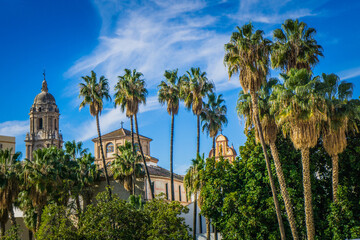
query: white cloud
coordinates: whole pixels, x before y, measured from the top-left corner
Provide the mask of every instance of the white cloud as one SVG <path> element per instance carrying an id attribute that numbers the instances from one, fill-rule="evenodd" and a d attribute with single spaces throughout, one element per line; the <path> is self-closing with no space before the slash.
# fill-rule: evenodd
<path id="1" fill-rule="evenodd" d="M 123 68 L 135 68 L 143 73 L 147 81 L 149 88 L 155 88 L 162 78 L 164 70 L 178 68 L 181 74 L 190 68 L 199 66 L 208 73 L 208 77 L 217 84 L 224 86 L 227 81 L 226 69 L 223 64 L 223 45 L 228 41 L 229 35 L 206 29 L 219 21 L 218 16 L 207 14 L 196 14 L 207 6 L 204 1 L 181 1 L 155 0 L 148 3 L 142 3 L 136 7 L 124 9 L 119 2 L 112 2 L 113 7 L 111 14 L 117 9 L 117 21 L 112 32 L 108 34 L 109 24 L 107 18 L 103 17 L 103 29 L 107 29 L 99 38 L 99 44 L 92 53 L 78 60 L 66 73 L 67 77 L 80 75 L 93 69 L 109 78 L 110 86 L 114 85 L 118 75 L 123 74 Z M 101 14 L 109 7 L 109 2 L 97 1 L 95 3 Z M 126 6 L 131 3 L 124 3 Z"/>
<path id="2" fill-rule="evenodd" d="M 105 109 L 99 119 L 100 123 L 101 131 L 103 133 L 107 133 L 116 129 L 120 128 L 120 122 L 128 120 L 124 112 L 123 114 L 119 108 L 114 108 L 110 109 Z M 81 126 L 76 129 L 76 133 L 80 133 L 82 135 L 75 136 L 76 141 L 86 141 L 94 137 L 97 137 L 97 130 L 96 121 L 97 120 L 93 119 L 88 121 L 81 124 Z M 141 105 L 139 111 L 140 114 L 146 112 L 152 111 L 160 108 L 161 106 L 158 101 L 156 96 L 152 96 L 147 99 L 146 106 Z"/>
<path id="3" fill-rule="evenodd" d="M 356 77 L 360 76 L 360 67 L 356 67 L 358 68 L 354 68 L 346 70 L 345 70 L 339 73 L 340 79 L 343 80 L 351 79 Z"/>
<path id="4" fill-rule="evenodd" d="M 0 124 L 0 135 L 14 136 L 16 137 L 25 135 L 25 133 L 29 131 L 29 122 L 28 120 L 24 121 L 18 121 L 14 120 L 16 121 L 8 121 L 1 123 Z"/>

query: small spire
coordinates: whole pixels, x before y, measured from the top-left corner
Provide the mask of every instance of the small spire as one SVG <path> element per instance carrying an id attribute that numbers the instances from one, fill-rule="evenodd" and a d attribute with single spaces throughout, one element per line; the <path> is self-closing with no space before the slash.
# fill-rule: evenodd
<path id="1" fill-rule="evenodd" d="M 46 83 L 45 72 L 45 68 L 43 72 L 44 79 L 42 83 L 42 87 L 41 91 L 44 92 L 48 92 L 47 81 Z"/>
<path id="2" fill-rule="evenodd" d="M 124 122 L 122 120 L 121 122 L 121 128 L 123 128 L 123 126 Z"/>

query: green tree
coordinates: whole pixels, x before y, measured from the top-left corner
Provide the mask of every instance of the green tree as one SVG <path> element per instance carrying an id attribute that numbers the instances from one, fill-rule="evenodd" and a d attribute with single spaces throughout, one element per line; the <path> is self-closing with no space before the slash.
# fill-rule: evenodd
<path id="1" fill-rule="evenodd" d="M 285 73 L 289 72 L 293 68 L 300 69 L 304 68 L 310 71 L 314 65 L 316 65 L 319 61 L 319 56 L 323 56 L 323 50 L 321 46 L 317 44 L 317 41 L 313 38 L 317 31 L 313 28 L 308 28 L 307 24 L 296 19 L 297 20 L 287 19 L 282 25 L 280 29 L 275 29 L 273 33 L 274 41 L 272 48 L 271 59 L 272 67 L 282 69 Z"/>
<path id="2" fill-rule="evenodd" d="M 147 166 L 140 139 L 137 118 L 137 114 L 139 110 L 139 104 L 145 104 L 146 102 L 147 91 L 145 87 L 145 80 L 141 78 L 144 76 L 141 72 L 137 72 L 135 68 L 132 72 L 130 69 L 124 69 L 125 73 L 123 76 L 118 76 L 119 80 L 115 87 L 115 106 L 119 105 L 122 111 L 126 111 L 126 116 L 131 118 L 132 132 L 132 139 L 133 139 L 133 125 L 132 120 L 134 117 L 135 125 L 140 151 L 143 161 L 145 168 L 146 174 L 150 188 L 152 198 L 154 198 L 150 175 Z M 133 192 L 135 189 L 135 176 L 133 176 Z M 133 148 L 133 152 L 135 153 L 134 141 L 132 140 Z"/>
<path id="3" fill-rule="evenodd" d="M 131 143 L 126 141 L 124 145 L 118 147 L 119 154 L 114 154 L 115 158 L 111 164 L 111 168 L 115 179 L 119 180 L 123 184 L 125 189 L 131 194 L 133 191 L 132 176 L 135 174 L 136 177 L 143 177 L 144 173 L 142 165 L 140 164 L 141 160 L 141 156 L 138 154 L 134 155 L 133 152 Z"/>
<path id="4" fill-rule="evenodd" d="M 193 195 L 194 195 L 193 227 L 193 237 L 195 236 L 196 238 L 196 223 L 197 213 L 196 209 L 198 204 L 201 205 L 203 199 L 199 199 L 199 192 L 201 192 L 202 187 L 203 183 L 201 180 L 201 174 L 202 168 L 203 170 L 205 166 L 205 162 L 204 158 L 197 154 L 197 158 L 192 160 L 192 164 L 187 171 L 184 178 L 184 185 L 189 198 Z M 209 228 L 210 224 L 210 223 L 209 219 L 206 219 L 207 227 L 207 233 L 211 232 Z"/>
<path id="5" fill-rule="evenodd" d="M 80 142 L 76 142 L 75 140 L 71 141 L 68 141 L 64 143 L 65 148 L 65 152 L 70 155 L 73 161 L 77 161 L 75 160 L 79 157 L 81 157 L 85 154 L 88 153 L 88 148 L 83 149 L 83 142 L 79 141 Z"/>
<path id="6" fill-rule="evenodd" d="M 203 123 L 202 129 L 203 133 L 205 130 L 213 140 L 212 143 L 212 147 L 213 155 L 215 158 L 215 139 L 218 133 L 222 128 L 222 126 L 227 124 L 228 121 L 226 117 L 227 107 L 226 109 L 225 101 L 222 97 L 222 93 L 218 96 L 215 95 L 217 94 L 212 93 L 208 95 L 208 101 L 207 103 L 203 102 L 203 110 L 201 114 L 200 114 L 202 125 Z"/>
<path id="7" fill-rule="evenodd" d="M 181 78 L 177 76 L 178 70 L 169 71 L 167 69 L 164 74 L 166 81 L 161 81 L 158 87 L 159 88 L 158 97 L 160 104 L 167 104 L 167 111 L 170 116 L 171 114 L 171 126 L 170 149 L 170 177 L 171 181 L 170 185 L 171 193 L 171 201 L 175 201 L 174 192 L 173 166 L 173 150 L 174 120 L 174 116 L 178 114 L 180 99 L 180 92 L 182 83 Z"/>
<path id="8" fill-rule="evenodd" d="M 42 215 L 41 224 L 36 234 L 36 240 L 48 239 L 57 240 L 65 239 L 74 240 L 79 239 L 79 236 L 77 234 L 77 230 L 74 224 L 71 220 L 72 213 L 70 209 L 64 206 L 59 206 L 55 204 L 50 204 L 45 207 Z"/>
<path id="9" fill-rule="evenodd" d="M 189 234 L 189 227 L 185 223 L 184 218 L 178 216 L 182 213 L 188 213 L 188 208 L 175 201 L 168 202 L 164 200 L 164 198 L 160 197 L 146 203 L 144 207 L 144 214 L 149 217 L 150 221 L 147 232 L 147 239 L 152 240 L 166 240 L 170 239 L 175 240 L 190 240 L 191 238 Z"/>
<path id="10" fill-rule="evenodd" d="M 332 172 L 333 200 L 337 202 L 337 195 L 339 167 L 338 156 L 341 153 L 345 150 L 347 143 L 347 137 L 346 135 L 347 131 L 358 131 L 355 120 L 359 118 L 359 100 L 349 100 L 352 96 L 353 84 L 344 81 L 340 82 L 340 78 L 334 74 L 328 74 L 322 73 L 322 80 L 320 87 L 327 104 L 328 121 L 324 122 L 323 131 L 323 145 L 326 151 L 332 157 Z"/>
<path id="11" fill-rule="evenodd" d="M 229 43 L 225 44 L 225 51 L 224 62 L 228 70 L 229 78 L 235 74 L 239 73 L 239 77 L 240 83 L 245 93 L 250 93 L 251 97 L 254 124 L 259 134 L 260 141 L 262 146 L 273 196 L 276 213 L 281 234 L 281 239 L 285 239 L 285 232 L 282 219 L 274 182 L 271 171 L 269 158 L 264 140 L 261 123 L 259 118 L 258 93 L 262 85 L 266 83 L 266 77 L 269 72 L 269 57 L 271 45 L 271 41 L 263 37 L 264 33 L 262 30 L 254 30 L 252 23 L 248 23 L 241 27 L 242 28 L 237 27 L 238 32 L 233 32 Z"/>
<path id="12" fill-rule="evenodd" d="M 90 114 L 96 117 L 97 130 L 100 143 L 100 148 L 102 156 L 104 172 L 108 187 L 110 187 L 110 183 L 106 165 L 100 129 L 99 116 L 103 110 L 104 98 L 107 100 L 110 100 L 108 80 L 103 76 L 100 77 L 98 82 L 95 71 L 91 71 L 91 76 L 81 76 L 85 83 L 79 83 L 80 89 L 79 97 L 83 97 L 83 101 L 80 104 L 79 108 L 80 110 L 89 104 Z M 109 194 L 111 197 L 111 190 L 112 189 L 108 188 Z"/>
<path id="13" fill-rule="evenodd" d="M 96 204 L 89 205 L 86 212 L 84 212 L 80 220 L 79 225 L 78 234 L 84 239 L 92 239 L 96 240 L 109 239 L 131 239 L 138 240 L 147 239 L 146 231 L 150 223 L 147 215 L 142 211 L 129 204 L 125 200 L 121 200 L 115 193 L 111 199 L 105 193 L 100 193 L 96 198 Z"/>
<path id="14" fill-rule="evenodd" d="M 277 125 L 280 126 L 285 135 L 289 135 L 293 143 L 295 148 L 301 151 L 303 172 L 303 184 L 305 204 L 305 210 L 307 234 L 307 239 L 312 240 L 315 236 L 315 229 L 312 202 L 310 163 L 309 150 L 317 145 L 318 140 L 320 136 L 320 126 L 322 121 L 326 120 L 326 106 L 324 100 L 315 87 L 319 84 L 319 77 L 312 77 L 312 73 L 305 69 L 298 70 L 292 69 L 288 75 L 282 74 L 285 83 L 276 87 L 271 97 L 272 110 L 274 113 Z"/>
<path id="15" fill-rule="evenodd" d="M 67 205 L 70 195 L 71 185 L 72 187 L 69 164 L 70 160 L 63 150 L 55 147 L 47 148 L 38 149 L 33 152 L 33 159 L 32 161 L 25 159 L 23 170 L 21 177 L 24 187 L 21 193 L 21 198 L 23 202 L 23 209 L 32 220 L 34 215 L 31 212 L 35 211 L 36 223 L 32 228 L 35 233 L 38 230 L 40 226 L 43 209 L 50 200 L 60 205 Z"/>
<path id="16" fill-rule="evenodd" d="M 12 149 L 3 149 L 5 150 L 0 149 L 0 209 L 3 211 L 8 211 L 11 223 L 15 228 L 16 224 L 16 221 L 13 208 L 18 196 L 20 189 L 20 183 L 19 176 L 21 173 L 21 166 L 20 164 L 21 152 L 17 152 L 12 155 Z"/>
<path id="17" fill-rule="evenodd" d="M 280 187 L 282 197 L 284 201 L 286 210 L 292 233 L 293 239 L 298 239 L 298 236 L 293 208 L 286 184 L 285 179 L 276 145 L 276 141 L 278 132 L 278 128 L 276 124 L 274 116 L 270 112 L 271 106 L 269 100 L 272 89 L 279 81 L 276 79 L 270 79 L 267 84 L 262 87 L 259 93 L 259 115 L 261 123 L 263 127 L 263 131 L 265 143 L 270 146 L 271 153 L 274 160 L 276 172 Z M 237 105 L 237 109 L 239 116 L 245 119 L 245 133 L 252 128 L 252 118 L 253 116 L 251 108 L 251 98 L 250 94 L 246 94 L 241 90 L 239 97 Z M 256 141 L 259 142 L 259 136 L 258 132 L 255 132 Z"/>

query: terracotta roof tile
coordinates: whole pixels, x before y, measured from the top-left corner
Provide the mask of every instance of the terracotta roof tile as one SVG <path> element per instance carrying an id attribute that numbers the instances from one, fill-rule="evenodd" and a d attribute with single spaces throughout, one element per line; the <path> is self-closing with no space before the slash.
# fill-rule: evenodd
<path id="1" fill-rule="evenodd" d="M 119 128 L 121 129 L 118 129 L 109 133 L 102 135 L 102 139 L 108 139 L 120 137 L 131 136 L 131 131 L 123 128 Z M 140 134 L 140 137 L 151 140 L 153 139 L 144 136 Z M 98 141 L 99 137 L 92 139 L 93 142 Z M 134 131 L 134 137 L 137 137 L 137 135 Z"/>

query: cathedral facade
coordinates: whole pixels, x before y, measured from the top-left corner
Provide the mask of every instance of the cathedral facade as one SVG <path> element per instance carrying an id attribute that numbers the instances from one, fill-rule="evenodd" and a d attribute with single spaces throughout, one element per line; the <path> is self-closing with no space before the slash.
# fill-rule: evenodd
<path id="1" fill-rule="evenodd" d="M 37 149 L 47 147 L 55 146 L 61 149 L 63 144 L 63 139 L 61 134 L 59 130 L 59 118 L 60 114 L 54 96 L 48 92 L 47 82 L 46 82 L 44 74 L 44 79 L 42 83 L 41 91 L 35 98 L 30 110 L 29 117 L 30 115 L 30 131 L 26 135 L 25 141 L 26 147 L 26 158 L 32 161 L 32 152 Z"/>

